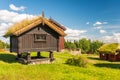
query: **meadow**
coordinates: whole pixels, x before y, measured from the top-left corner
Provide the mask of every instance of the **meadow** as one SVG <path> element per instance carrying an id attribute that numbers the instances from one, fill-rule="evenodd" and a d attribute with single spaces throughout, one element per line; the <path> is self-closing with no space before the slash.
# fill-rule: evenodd
<path id="1" fill-rule="evenodd" d="M 16 55 L 13 53 L 7 53 L 4 52 L 0 53 L 0 80 L 119 80 L 120 78 L 119 76 L 120 72 L 120 62 L 112 62 L 101 60 L 100 60 L 98 55 L 88 55 L 84 54 L 85 57 L 87 57 L 89 64 L 88 63 L 87 67 L 81 67 L 73 66 L 66 64 L 65 63 L 66 60 L 72 56 L 72 55 L 67 52 L 62 52 L 60 53 L 56 52 L 54 53 L 55 61 L 53 63 L 49 64 L 36 64 L 32 65 L 32 64 L 27 65 L 19 63 L 16 61 L 15 60 Z M 45 52 L 43 52 L 42 54 L 43 56 L 47 56 L 49 55 Z M 31 54 L 34 56 L 34 53 Z"/>

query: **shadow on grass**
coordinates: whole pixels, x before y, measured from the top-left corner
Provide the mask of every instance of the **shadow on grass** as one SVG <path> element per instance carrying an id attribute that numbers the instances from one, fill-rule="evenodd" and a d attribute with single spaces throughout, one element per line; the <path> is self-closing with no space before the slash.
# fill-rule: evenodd
<path id="1" fill-rule="evenodd" d="M 88 57 L 88 59 L 97 60 L 102 60 L 100 58 L 90 57 Z"/>
<path id="2" fill-rule="evenodd" d="M 109 68 L 120 69 L 120 64 L 116 63 L 117 64 L 113 63 L 100 63 L 96 64 L 93 64 L 97 67 L 104 67 Z"/>
<path id="3" fill-rule="evenodd" d="M 120 69 L 120 63 L 96 63 L 98 64 L 93 64 L 97 67 L 103 67 L 116 69 Z M 101 61 L 105 61 L 107 60 L 103 60 L 98 57 L 88 57 L 88 59 Z"/>
<path id="4" fill-rule="evenodd" d="M 4 53 L 0 54 L 0 61 L 6 62 L 9 63 L 16 63 L 18 61 L 15 60 L 16 56 L 12 54 L 2 54 Z"/>

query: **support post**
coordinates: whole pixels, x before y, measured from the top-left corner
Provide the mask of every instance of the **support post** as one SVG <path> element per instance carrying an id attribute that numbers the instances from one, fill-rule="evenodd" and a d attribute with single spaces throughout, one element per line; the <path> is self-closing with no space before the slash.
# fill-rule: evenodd
<path id="1" fill-rule="evenodd" d="M 37 58 L 40 58 L 41 57 L 41 53 L 39 52 L 37 52 Z"/>
<path id="2" fill-rule="evenodd" d="M 17 54 L 16 60 L 17 60 L 22 57 L 22 54 L 18 53 Z"/>
<path id="3" fill-rule="evenodd" d="M 50 51 L 49 58 L 50 58 L 50 62 L 52 62 L 54 60 L 53 53 L 54 52 Z"/>
<path id="4" fill-rule="evenodd" d="M 29 53 L 28 51 L 27 56 L 27 63 L 30 63 L 31 61 L 30 51 Z"/>

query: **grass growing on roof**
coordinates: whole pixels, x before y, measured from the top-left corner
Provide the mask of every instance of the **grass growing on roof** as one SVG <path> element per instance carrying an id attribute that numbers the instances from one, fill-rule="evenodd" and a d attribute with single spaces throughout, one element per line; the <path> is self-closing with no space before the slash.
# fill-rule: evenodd
<path id="1" fill-rule="evenodd" d="M 15 32 L 27 26 L 36 21 L 40 19 L 40 16 L 35 16 L 37 17 L 34 17 L 30 19 L 25 19 L 20 22 L 18 22 L 12 25 L 7 31 L 4 36 L 5 37 L 7 37 L 11 35 Z"/>
<path id="2" fill-rule="evenodd" d="M 106 53 L 110 53 L 115 54 L 117 49 L 119 49 L 120 44 L 116 43 L 108 43 L 110 44 L 105 44 L 98 49 L 98 51 Z"/>

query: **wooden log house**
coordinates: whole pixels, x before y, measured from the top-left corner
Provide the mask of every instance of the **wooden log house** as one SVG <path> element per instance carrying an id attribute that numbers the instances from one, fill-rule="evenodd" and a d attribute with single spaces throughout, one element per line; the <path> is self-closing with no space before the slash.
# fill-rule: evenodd
<path id="1" fill-rule="evenodd" d="M 46 51 L 50 52 L 50 53 L 49 57 L 51 62 L 53 59 L 53 55 L 52 51 L 59 51 L 63 49 L 64 49 L 64 36 L 67 35 L 63 32 L 67 29 L 66 28 L 54 20 L 52 18 L 48 19 L 44 17 L 44 13 L 43 12 L 42 16 L 37 18 L 37 19 L 29 21 L 28 19 L 27 25 L 23 23 L 25 22 L 25 20 L 20 22 L 17 27 L 19 29 L 17 29 L 14 31 L 11 30 L 11 33 L 9 28 L 8 32 L 6 32 L 5 37 L 10 37 L 10 51 L 12 52 L 16 52 L 17 54 L 17 59 L 21 59 L 22 58 L 22 54 L 25 53 L 26 53 L 27 64 L 28 63 L 32 62 L 31 61 L 30 51 L 31 52 L 37 52 L 37 58 L 40 58 L 40 52 L 42 51 Z M 15 29 L 16 25 L 15 27 L 14 25 L 10 28 Z M 23 25 L 20 26 L 21 25 L 19 24 L 23 24 Z M 19 26 L 22 27 L 20 29 Z"/>
<path id="2" fill-rule="evenodd" d="M 98 49 L 100 55 L 100 59 L 111 61 L 120 61 L 120 44 L 116 43 L 108 43 L 110 44 L 105 44 Z"/>

